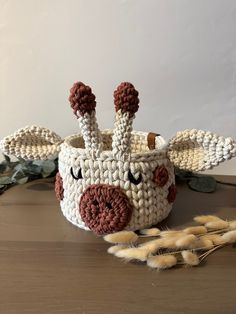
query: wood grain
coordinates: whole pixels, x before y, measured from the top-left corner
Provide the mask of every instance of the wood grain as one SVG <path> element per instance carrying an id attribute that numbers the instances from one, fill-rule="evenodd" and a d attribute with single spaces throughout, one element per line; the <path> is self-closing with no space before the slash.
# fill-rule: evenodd
<path id="1" fill-rule="evenodd" d="M 68 222 L 63 216 L 55 198 L 52 181 L 43 180 L 20 186 L 16 186 L 0 196 L 0 313 L 51 313 L 79 313 L 83 314 L 130 313 L 236 313 L 235 287 L 236 283 L 236 253 L 234 245 L 222 249 L 210 256 L 202 266 L 193 268 L 178 268 L 163 272 L 157 272 L 149 269 L 142 264 L 127 264 L 116 258 L 106 253 L 108 246 L 101 238 L 95 236 L 90 232 L 82 231 Z M 192 224 L 192 217 L 198 214 L 216 214 L 224 218 L 236 219 L 236 188 L 219 184 L 216 192 L 212 194 L 204 194 L 191 191 L 183 185 L 178 187 L 178 196 L 172 213 L 166 221 L 162 223 L 161 227 L 182 227 Z M 221 177 L 220 180 L 236 182 L 236 177 Z"/>

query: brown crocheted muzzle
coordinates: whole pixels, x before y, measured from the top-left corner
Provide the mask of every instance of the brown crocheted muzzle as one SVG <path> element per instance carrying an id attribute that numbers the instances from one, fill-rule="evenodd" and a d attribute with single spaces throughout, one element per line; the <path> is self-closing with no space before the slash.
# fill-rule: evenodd
<path id="1" fill-rule="evenodd" d="M 89 228 L 97 234 L 105 234 L 123 230 L 129 222 L 131 218 L 133 209 L 126 195 L 122 191 L 120 187 L 116 187 L 111 185 L 101 184 L 95 184 L 89 186 L 84 192 L 81 197 L 80 202 L 80 214 L 82 219 Z"/>

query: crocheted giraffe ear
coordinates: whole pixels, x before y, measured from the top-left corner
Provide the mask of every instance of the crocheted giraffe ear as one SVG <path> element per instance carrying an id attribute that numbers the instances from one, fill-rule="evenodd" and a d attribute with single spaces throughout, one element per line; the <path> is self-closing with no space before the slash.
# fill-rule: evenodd
<path id="1" fill-rule="evenodd" d="M 90 87 L 81 82 L 75 82 L 70 91 L 69 101 L 74 113 L 78 119 L 81 131 L 85 144 L 85 148 L 89 152 L 93 151 L 98 152 L 102 150 L 102 145 L 101 134 L 97 124 L 96 115 L 95 111 L 96 105 L 95 96 L 92 92 Z"/>
<path id="2" fill-rule="evenodd" d="M 169 141 L 168 148 L 168 152 L 169 158 L 174 165 L 178 168 L 195 172 L 213 168 L 222 162 L 236 156 L 236 141 L 231 138 L 226 138 L 222 137 L 210 132 L 206 132 L 201 130 L 194 130 L 187 130 L 179 132 Z"/>
<path id="3" fill-rule="evenodd" d="M 22 158 L 26 160 L 40 160 L 55 159 L 58 155 L 62 141 L 61 137 L 55 133 L 46 128 L 35 126 L 29 126 L 20 129 L 13 134 L 6 137 L 0 142 L 0 148 L 5 155 L 11 155 Z"/>
<path id="4" fill-rule="evenodd" d="M 115 121 L 115 125 L 112 142 L 112 150 L 114 155 L 118 157 L 126 154 L 130 152 L 130 141 L 132 129 L 132 125 L 135 114 L 138 110 L 139 106 L 138 92 L 131 83 L 127 82 L 122 82 L 117 88 L 114 93 L 114 99 L 116 114 Z"/>

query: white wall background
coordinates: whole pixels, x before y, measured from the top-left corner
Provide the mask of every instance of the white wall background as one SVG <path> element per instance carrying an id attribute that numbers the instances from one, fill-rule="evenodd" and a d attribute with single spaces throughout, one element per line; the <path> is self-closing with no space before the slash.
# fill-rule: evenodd
<path id="1" fill-rule="evenodd" d="M 160 132 L 166 138 L 173 136 L 177 130 L 188 128 L 208 129 L 222 135 L 236 137 L 236 0 L 0 0 L 0 137 L 10 134 L 19 127 L 32 124 L 46 126 L 64 136 L 78 131 L 78 126 L 68 103 L 68 91 L 74 81 L 81 80 L 92 86 L 97 98 L 98 105 L 97 112 L 100 128 L 112 127 L 114 114 L 112 90 L 122 81 L 132 81 L 140 93 L 141 105 L 135 123 L 135 129 Z M 236 162 L 232 160 L 217 168 L 216 173 L 236 174 Z"/>

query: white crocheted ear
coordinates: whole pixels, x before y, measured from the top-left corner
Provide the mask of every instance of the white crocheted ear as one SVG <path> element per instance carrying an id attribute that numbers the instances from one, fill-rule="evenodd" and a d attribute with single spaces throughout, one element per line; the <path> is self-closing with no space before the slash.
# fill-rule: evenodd
<path id="1" fill-rule="evenodd" d="M 81 82 L 76 82 L 70 90 L 70 94 L 69 99 L 72 109 L 78 120 L 83 138 L 85 143 L 85 147 L 89 152 L 93 151 L 97 152 L 102 149 L 102 145 L 101 134 L 97 123 L 95 110 L 96 106 L 95 96 L 92 92 L 91 87 L 87 86 Z"/>
<path id="2" fill-rule="evenodd" d="M 117 157 L 130 153 L 130 143 L 132 128 L 133 121 L 135 117 L 135 113 L 136 113 L 139 107 L 139 102 L 138 93 L 132 84 L 127 82 L 122 82 L 117 88 L 114 93 L 115 111 L 116 109 L 115 125 L 112 142 L 112 147 L 113 155 Z"/>
<path id="3" fill-rule="evenodd" d="M 212 168 L 222 162 L 236 156 L 236 142 L 231 138 L 225 138 L 212 133 L 194 129 L 192 130 L 188 130 L 182 131 L 177 133 L 175 137 L 170 140 L 168 146 L 168 152 L 169 158 L 173 164 L 177 167 L 181 169 L 193 171 L 201 171 Z"/>
<path id="4" fill-rule="evenodd" d="M 11 155 L 22 158 L 26 160 L 40 160 L 55 159 L 58 155 L 62 141 L 61 137 L 55 133 L 46 128 L 35 126 L 26 126 L 25 128 L 21 128 L 13 134 L 6 137 L 0 142 L 0 148 L 5 155 Z"/>

